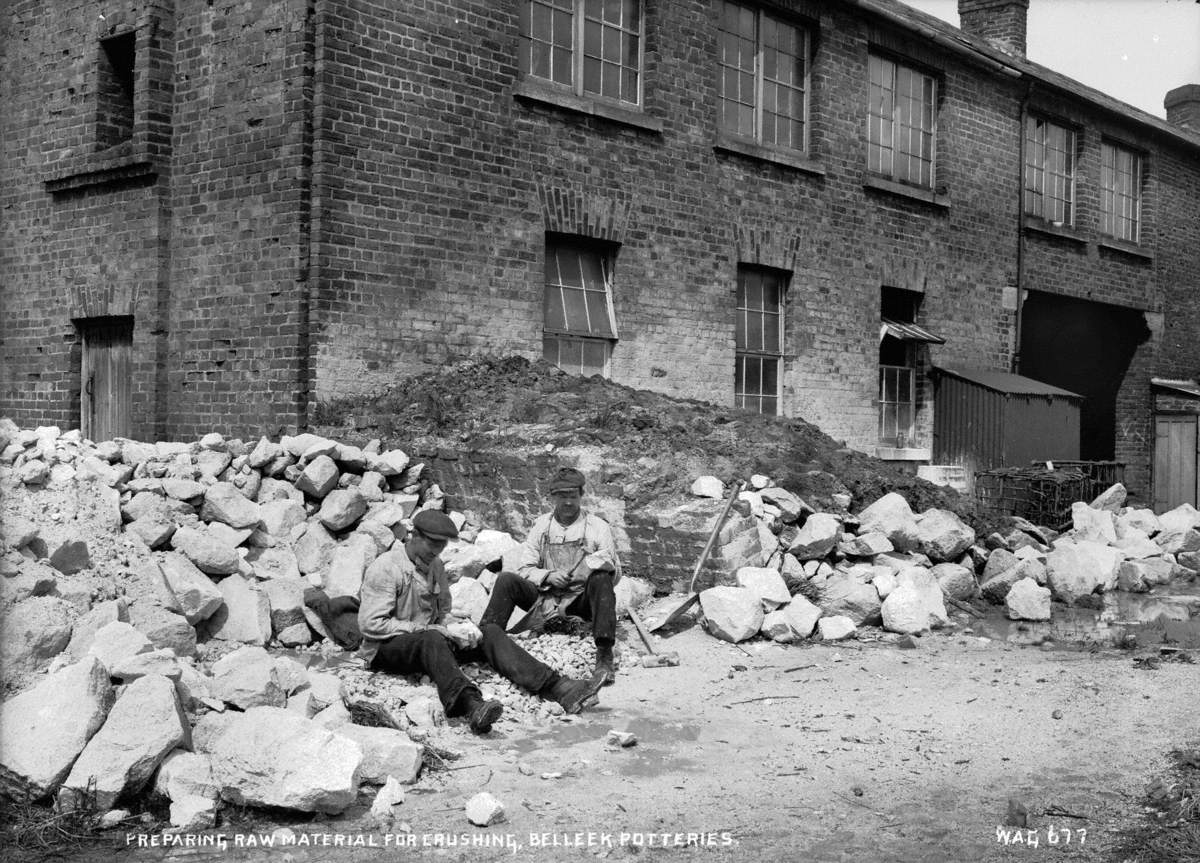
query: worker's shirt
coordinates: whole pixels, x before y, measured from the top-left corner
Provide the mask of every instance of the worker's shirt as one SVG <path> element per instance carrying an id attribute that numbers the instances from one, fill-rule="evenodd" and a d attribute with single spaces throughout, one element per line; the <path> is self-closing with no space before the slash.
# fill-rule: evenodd
<path id="1" fill-rule="evenodd" d="M 427 573 L 421 574 L 401 546 L 379 556 L 365 571 L 358 617 L 363 639 L 359 654 L 368 664 L 374 658 L 380 643 L 398 634 L 422 631 L 431 625 L 445 625 L 451 610 L 451 596 L 442 561 L 436 557 L 430 564 Z"/>
<path id="2" fill-rule="evenodd" d="M 566 592 L 578 593 L 586 582 L 589 575 L 598 571 L 612 571 L 619 579 L 620 567 L 615 539 L 610 525 L 599 517 L 582 510 L 579 515 L 570 525 L 561 525 L 551 513 L 544 514 L 535 521 L 520 550 L 517 573 L 541 588 L 551 570 L 556 568 L 549 558 L 556 557 L 550 546 L 562 547 L 578 546 L 581 561 L 574 571 Z"/>

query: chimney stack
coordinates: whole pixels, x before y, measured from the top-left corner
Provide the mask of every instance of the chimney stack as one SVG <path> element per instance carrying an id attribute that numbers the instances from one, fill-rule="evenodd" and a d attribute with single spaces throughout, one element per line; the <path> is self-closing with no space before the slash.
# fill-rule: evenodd
<path id="1" fill-rule="evenodd" d="M 995 47 L 1006 53 L 1023 58 L 1026 52 L 1027 18 L 1029 0 L 958 0 L 958 9 L 961 29 L 970 35 L 985 39 Z"/>
<path id="2" fill-rule="evenodd" d="M 1200 135 L 1200 84 L 1188 84 L 1175 88 L 1167 93 L 1164 100 L 1167 122 Z"/>

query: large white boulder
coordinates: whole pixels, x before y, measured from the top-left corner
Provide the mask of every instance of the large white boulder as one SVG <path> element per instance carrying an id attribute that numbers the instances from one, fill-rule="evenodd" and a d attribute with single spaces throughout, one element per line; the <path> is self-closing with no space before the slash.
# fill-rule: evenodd
<path id="1" fill-rule="evenodd" d="M 467 619 L 478 625 L 490 599 L 490 595 L 486 588 L 477 580 L 473 578 L 462 578 L 450 585 L 452 615 Z"/>
<path id="2" fill-rule="evenodd" d="M 1103 509 L 1096 509 L 1083 502 L 1074 502 L 1071 508 L 1073 527 L 1073 535 L 1078 540 L 1084 540 L 1108 544 L 1115 543 L 1117 538 L 1113 512 Z"/>
<path id="3" fill-rule="evenodd" d="M 804 524 L 797 532 L 788 549 L 791 554 L 801 561 L 822 559 L 831 552 L 841 536 L 842 526 L 840 520 L 835 516 L 825 513 L 814 513 L 807 518 Z"/>
<path id="4" fill-rule="evenodd" d="M 269 602 L 272 631 L 277 635 L 292 626 L 299 624 L 307 626 L 303 600 L 304 592 L 310 586 L 302 578 L 277 578 L 264 581 L 258 585 L 260 591 L 265 594 Z"/>
<path id="5" fill-rule="evenodd" d="M 150 641 L 145 635 L 130 624 L 117 620 L 109 623 L 97 630 L 87 652 L 95 656 L 111 671 L 116 663 L 142 653 L 147 653 L 154 649 Z"/>
<path id="6" fill-rule="evenodd" d="M 324 590 L 330 597 L 339 596 L 358 596 L 361 591 L 364 575 L 368 567 L 378 556 L 378 545 L 370 535 L 363 533 L 355 533 L 337 545 L 333 550 L 325 579 Z"/>
<path id="7" fill-rule="evenodd" d="M 268 580 L 273 579 L 299 579 L 302 575 L 295 552 L 290 548 L 284 545 L 274 547 L 260 548 L 250 548 L 245 561 L 252 567 L 255 577 Z"/>
<path id="8" fill-rule="evenodd" d="M 261 516 L 259 505 L 245 497 L 234 484 L 226 482 L 218 482 L 208 487 L 204 494 L 204 501 L 200 513 L 202 520 L 220 522 L 236 529 L 255 527 L 260 522 Z"/>
<path id="9" fill-rule="evenodd" d="M 225 603 L 211 617 L 208 622 L 209 635 L 217 639 L 261 645 L 269 642 L 272 634 L 269 599 L 256 585 L 239 575 L 231 575 L 221 581 L 218 587 Z"/>
<path id="10" fill-rule="evenodd" d="M 780 511 L 779 518 L 786 524 L 794 524 L 805 513 L 811 513 L 812 509 L 798 496 L 784 488 L 777 486 L 770 486 L 759 490 L 758 494 L 765 503 L 775 507 Z"/>
<path id="11" fill-rule="evenodd" d="M 1146 592 L 1156 585 L 1169 583 L 1176 570 L 1176 564 L 1165 558 L 1158 557 L 1123 561 L 1119 566 L 1117 578 L 1118 589 L 1134 592 Z"/>
<path id="12" fill-rule="evenodd" d="M 295 483 L 295 487 L 306 494 L 318 499 L 322 499 L 337 487 L 340 473 L 334 461 L 326 455 L 319 455 L 308 463 Z"/>
<path id="13" fill-rule="evenodd" d="M 1126 531 L 1131 529 L 1139 531 L 1148 536 L 1152 536 L 1161 530 L 1161 525 L 1159 520 L 1152 510 L 1143 508 L 1132 508 L 1116 516 L 1115 522 L 1118 538 L 1122 537 Z"/>
<path id="14" fill-rule="evenodd" d="M 1116 483 L 1105 490 L 1091 502 L 1090 506 L 1095 509 L 1108 511 L 1117 514 L 1125 504 L 1127 497 L 1127 491 L 1123 483 Z"/>
<path id="15" fill-rule="evenodd" d="M 180 610 L 187 622 L 193 625 L 210 617 L 222 605 L 224 600 L 216 584 L 187 557 L 177 552 L 170 552 L 158 555 L 158 564 L 167 587 L 179 606 Z"/>
<path id="16" fill-rule="evenodd" d="M 317 575 L 323 580 L 329 568 L 334 551 L 337 546 L 336 541 L 320 521 L 309 521 L 302 536 L 295 542 L 294 549 L 299 570 L 306 575 Z"/>
<path id="17" fill-rule="evenodd" d="M 932 572 L 919 566 L 900 572 L 897 576 L 897 586 L 882 603 L 881 610 L 883 626 L 886 630 L 903 634 L 917 634 L 948 624 L 949 619 L 945 609 L 943 592 Z"/>
<path id="18" fill-rule="evenodd" d="M 222 799 L 238 804 L 278 807 L 310 812 L 340 813 L 355 802 L 363 753 L 359 744 L 304 717 L 278 707 L 253 707 L 241 714 L 208 714 L 196 724 L 196 749 L 211 756 L 213 779 L 219 788 Z"/>
<path id="19" fill-rule="evenodd" d="M 279 539 L 288 539 L 296 527 L 305 522 L 306 514 L 303 505 L 294 500 L 283 498 L 268 501 L 259 505 L 261 523 L 268 534 Z"/>
<path id="20" fill-rule="evenodd" d="M 1170 526 L 1165 526 L 1154 538 L 1154 542 L 1158 545 L 1162 552 L 1171 554 L 1190 553 L 1200 551 L 1200 530 L 1193 528 Z"/>
<path id="21" fill-rule="evenodd" d="M 719 586 L 700 592 L 700 602 L 704 615 L 706 629 L 716 637 L 735 643 L 751 638 L 759 632 L 762 626 L 764 614 L 760 597 L 752 591 L 739 587 Z"/>
<path id="22" fill-rule="evenodd" d="M 1047 556 L 1046 567 L 1049 585 L 1055 597 L 1066 603 L 1073 603 L 1079 598 L 1097 591 L 1104 592 L 1116 586 L 1118 570 L 1123 557 L 1120 551 L 1097 542 L 1059 540 Z"/>
<path id="23" fill-rule="evenodd" d="M 165 756 L 155 775 L 153 785 L 154 791 L 174 801 L 190 797 L 197 797 L 215 801 L 219 796 L 219 789 L 213 779 L 211 761 L 208 755 L 176 748 Z"/>
<path id="24" fill-rule="evenodd" d="M 363 782 L 382 783 L 391 775 L 404 785 L 417 781 L 423 762 L 424 745 L 412 741 L 404 732 L 391 728 L 375 727 L 347 724 L 337 728 L 338 733 L 358 743 L 364 753 L 359 776 Z"/>
<path id="25" fill-rule="evenodd" d="M 802 595 L 798 594 L 791 598 L 789 604 L 780 610 L 799 639 L 807 638 L 812 635 L 815 627 L 822 614 L 821 609 Z"/>
<path id="26" fill-rule="evenodd" d="M 74 622 L 67 651 L 71 657 L 78 659 L 87 654 L 98 630 L 113 622 L 128 621 L 128 606 L 122 598 L 98 603 Z"/>
<path id="27" fill-rule="evenodd" d="M 967 567 L 954 563 L 940 563 L 930 569 L 946 596 L 957 600 L 964 601 L 972 599 L 978 591 L 978 586 L 973 571 Z"/>
<path id="28" fill-rule="evenodd" d="M 976 535 L 974 529 L 967 525 L 954 513 L 947 510 L 931 508 L 917 518 L 919 550 L 935 562 L 955 561 L 974 544 Z"/>
<path id="29" fill-rule="evenodd" d="M 883 496 L 864 509 L 859 515 L 859 534 L 878 532 L 884 533 L 897 551 L 906 551 L 918 548 L 920 541 L 919 531 L 916 519 L 906 499 L 895 491 Z"/>
<path id="30" fill-rule="evenodd" d="M 1006 614 L 1010 619 L 1019 620 L 1044 621 L 1051 618 L 1051 590 L 1038 585 L 1036 581 L 1030 578 L 1022 578 L 1013 585 L 1005 598 Z"/>
<path id="31" fill-rule="evenodd" d="M 57 597 L 35 596 L 24 600 L 5 610 L 0 625 L 0 679 L 10 680 L 42 668 L 67 648 L 71 637 L 71 621 L 75 613 L 70 603 Z"/>
<path id="32" fill-rule="evenodd" d="M 0 788 L 18 797 L 27 793 L 40 797 L 52 792 L 66 776 L 71 766 L 87 743 L 103 724 L 113 700 L 113 692 L 107 669 L 95 657 L 87 656 L 79 662 L 51 674 L 35 686 L 0 704 Z"/>
<path id="33" fill-rule="evenodd" d="M 724 497 L 725 488 L 723 482 L 717 477 L 710 475 L 702 475 L 694 480 L 691 485 L 690 490 L 692 495 L 700 497 L 720 499 Z"/>
<path id="34" fill-rule="evenodd" d="M 1161 531 L 1184 531 L 1200 527 L 1200 511 L 1190 504 L 1184 503 L 1171 510 L 1158 516 L 1157 520 Z"/>
<path id="35" fill-rule="evenodd" d="M 166 754 L 177 747 L 191 747 L 190 729 L 171 680 L 157 675 L 147 675 L 128 685 L 117 700 L 102 727 L 87 744 L 62 786 L 67 795 L 59 799 L 78 802 L 82 794 L 94 792 L 97 806 L 108 809 L 123 792 L 136 792 L 149 780 Z"/>
<path id="36" fill-rule="evenodd" d="M 317 517 L 330 531 L 338 532 L 348 529 L 360 519 L 367 511 L 367 501 L 356 488 L 334 490 L 324 497 Z"/>
<path id="37" fill-rule="evenodd" d="M 258 706 L 284 706 L 287 696 L 279 676 L 279 671 L 273 658 L 262 646 L 248 645 L 228 654 L 213 664 L 209 686 L 214 696 L 243 710 Z"/>
<path id="38" fill-rule="evenodd" d="M 761 567 L 740 567 L 735 574 L 737 586 L 748 589 L 759 597 L 765 613 L 779 608 L 791 602 L 791 595 L 779 571 L 773 568 Z"/>
<path id="39" fill-rule="evenodd" d="M 865 623 L 873 622 L 878 619 L 881 603 L 878 592 L 872 584 L 848 572 L 835 572 L 821 585 L 818 604 L 825 616 L 844 616 L 850 618 L 856 626 Z"/>
<path id="40" fill-rule="evenodd" d="M 817 623 L 819 638 L 823 641 L 834 641 L 848 638 L 856 633 L 856 625 L 850 618 L 842 615 L 836 615 L 820 618 Z"/>
<path id="41" fill-rule="evenodd" d="M 175 531 L 171 538 L 171 544 L 174 549 L 182 554 L 203 572 L 216 575 L 230 574 L 239 571 L 240 557 L 234 546 L 218 539 L 207 531 L 188 527 L 181 527 Z"/>

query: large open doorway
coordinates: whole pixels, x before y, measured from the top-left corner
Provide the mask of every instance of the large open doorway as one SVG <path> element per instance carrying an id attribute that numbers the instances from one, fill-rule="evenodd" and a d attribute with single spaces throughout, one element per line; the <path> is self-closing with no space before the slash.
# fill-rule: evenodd
<path id="1" fill-rule="evenodd" d="M 1112 460 L 1115 456 L 1117 395 L 1138 346 L 1151 336 L 1140 311 L 1106 304 L 1031 291 L 1022 306 L 1020 361 L 1020 374 L 1085 396 L 1080 417 L 1080 458 L 1087 460 Z"/>

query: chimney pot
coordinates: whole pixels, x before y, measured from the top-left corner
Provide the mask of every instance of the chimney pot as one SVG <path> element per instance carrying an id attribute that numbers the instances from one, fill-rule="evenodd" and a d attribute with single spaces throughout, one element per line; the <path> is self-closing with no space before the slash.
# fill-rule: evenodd
<path id="1" fill-rule="evenodd" d="M 1188 84 L 1173 89 L 1166 94 L 1164 101 L 1167 121 L 1172 124 L 1200 135 L 1200 84 Z"/>
<path id="2" fill-rule="evenodd" d="M 970 35 L 985 39 L 995 47 L 1009 54 L 1021 57 L 1026 55 L 1027 15 L 1030 0 L 958 0 L 958 9 L 961 29 Z"/>

